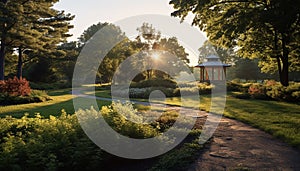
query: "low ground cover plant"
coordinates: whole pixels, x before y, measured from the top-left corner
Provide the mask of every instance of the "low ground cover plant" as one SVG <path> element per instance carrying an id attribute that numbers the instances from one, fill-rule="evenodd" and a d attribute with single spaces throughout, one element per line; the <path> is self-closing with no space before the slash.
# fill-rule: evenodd
<path id="1" fill-rule="evenodd" d="M 44 118 L 38 113 L 35 118 L 30 118 L 26 115 L 19 119 L 9 116 L 0 119 L 0 170 L 71 170 L 90 170 L 108 168 L 122 168 L 122 162 L 125 160 L 109 154 L 102 150 L 91 141 L 84 133 L 77 119 L 76 115 L 69 115 L 63 110 L 61 116 L 55 117 Z M 110 106 L 103 107 L 101 111 L 105 119 L 115 130 L 124 135 L 135 138 L 146 138 L 155 136 L 168 128 L 178 115 L 174 112 L 164 113 L 164 117 L 156 119 L 153 124 L 146 125 L 144 124 L 138 124 L 128 121 L 128 117 L 133 117 L 131 112 L 136 111 L 131 104 L 122 104 L 118 103 Z M 187 140 L 181 145 L 167 154 L 150 160 L 155 162 L 146 167 L 149 169 L 153 168 L 161 168 L 162 160 L 174 157 L 172 161 L 178 163 L 183 159 L 178 156 L 190 150 L 197 151 L 199 148 L 191 148 L 191 143 L 197 139 L 198 131 L 194 130 L 190 134 Z M 184 168 L 193 160 L 192 156 L 185 156 L 184 159 L 190 162 L 183 162 L 178 166 Z M 92 108 L 89 110 L 81 110 L 82 114 L 90 115 L 93 111 L 97 116 L 98 112 Z M 128 114 L 124 117 L 117 113 L 115 107 L 119 107 Z M 140 162 L 150 163 L 149 162 L 132 160 L 133 164 Z M 174 165 L 169 167 L 176 167 Z"/>

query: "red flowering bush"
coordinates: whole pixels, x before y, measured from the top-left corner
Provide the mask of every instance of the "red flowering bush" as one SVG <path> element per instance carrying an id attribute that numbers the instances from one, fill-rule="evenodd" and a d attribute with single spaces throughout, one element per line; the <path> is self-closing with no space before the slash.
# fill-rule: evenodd
<path id="1" fill-rule="evenodd" d="M 266 87 L 270 87 L 278 85 L 279 83 L 274 80 L 266 80 L 264 84 L 265 84 Z"/>
<path id="2" fill-rule="evenodd" d="M 16 77 L 12 78 L 14 79 L 9 79 L 4 81 L 0 81 L 0 93 L 2 94 L 6 94 L 10 96 L 26 96 L 30 95 L 31 91 L 31 89 L 29 85 L 29 82 L 24 78 L 19 79 Z"/>
<path id="3" fill-rule="evenodd" d="M 266 89 L 265 86 L 264 86 L 260 84 L 253 84 L 249 87 L 248 92 L 251 96 L 252 97 L 256 99 L 267 99 L 266 93 Z"/>

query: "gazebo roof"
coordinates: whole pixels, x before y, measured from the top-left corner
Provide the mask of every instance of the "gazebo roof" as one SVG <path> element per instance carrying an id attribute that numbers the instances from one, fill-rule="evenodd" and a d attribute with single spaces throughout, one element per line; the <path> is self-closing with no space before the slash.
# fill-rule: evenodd
<path id="1" fill-rule="evenodd" d="M 215 55 L 209 55 L 205 58 L 208 59 L 215 59 L 219 60 L 219 57 Z"/>
<path id="2" fill-rule="evenodd" d="M 206 57 L 207 61 L 208 62 L 204 62 L 200 64 L 199 64 L 196 66 L 194 67 L 229 67 L 232 65 L 222 63 L 219 58 L 218 56 L 214 55 L 209 55 Z"/>
<path id="3" fill-rule="evenodd" d="M 201 64 L 199 64 L 196 66 L 194 67 L 215 67 L 213 66 L 217 67 L 221 67 L 219 66 L 225 67 L 229 67 L 232 65 L 222 63 L 219 61 L 212 61 L 208 62 L 205 62 Z"/>

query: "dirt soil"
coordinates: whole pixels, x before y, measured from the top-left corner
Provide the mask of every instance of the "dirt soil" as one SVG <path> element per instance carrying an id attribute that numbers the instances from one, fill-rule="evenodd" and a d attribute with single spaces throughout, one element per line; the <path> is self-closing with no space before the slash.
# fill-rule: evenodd
<path id="1" fill-rule="evenodd" d="M 300 171 L 300 151 L 273 137 L 269 134 L 252 127 L 241 122 L 223 117 L 210 142 L 204 150 L 200 152 L 198 160 L 191 166 L 190 171 L 216 171 L 239 170 L 255 170 L 294 171 Z M 205 118 L 201 118 L 199 123 L 204 122 Z"/>

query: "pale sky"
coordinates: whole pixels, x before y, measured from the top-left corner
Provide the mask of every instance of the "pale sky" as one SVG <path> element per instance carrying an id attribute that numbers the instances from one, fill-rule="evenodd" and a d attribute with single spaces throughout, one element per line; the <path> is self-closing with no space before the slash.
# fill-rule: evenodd
<path id="1" fill-rule="evenodd" d="M 102 0 L 60 0 L 60 2 L 55 5 L 55 9 L 65 10 L 68 13 L 75 15 L 75 19 L 71 22 L 75 27 L 69 32 L 74 35 L 68 40 L 76 40 L 83 32 L 86 29 L 90 26 L 99 22 L 103 22 L 114 23 L 129 17 L 147 14 L 157 14 L 169 16 L 174 11 L 171 5 L 169 5 L 169 0 L 110 0 L 106 1 Z M 188 53 L 194 55 L 190 55 L 191 65 L 197 65 L 197 60 L 198 52 L 192 49 L 193 53 L 190 52 L 190 50 L 187 50 Z M 189 17 L 186 21 L 190 24 L 192 17 Z M 204 40 L 199 40 L 199 48 L 202 44 Z M 139 27 L 139 25 L 134 27 Z"/>

